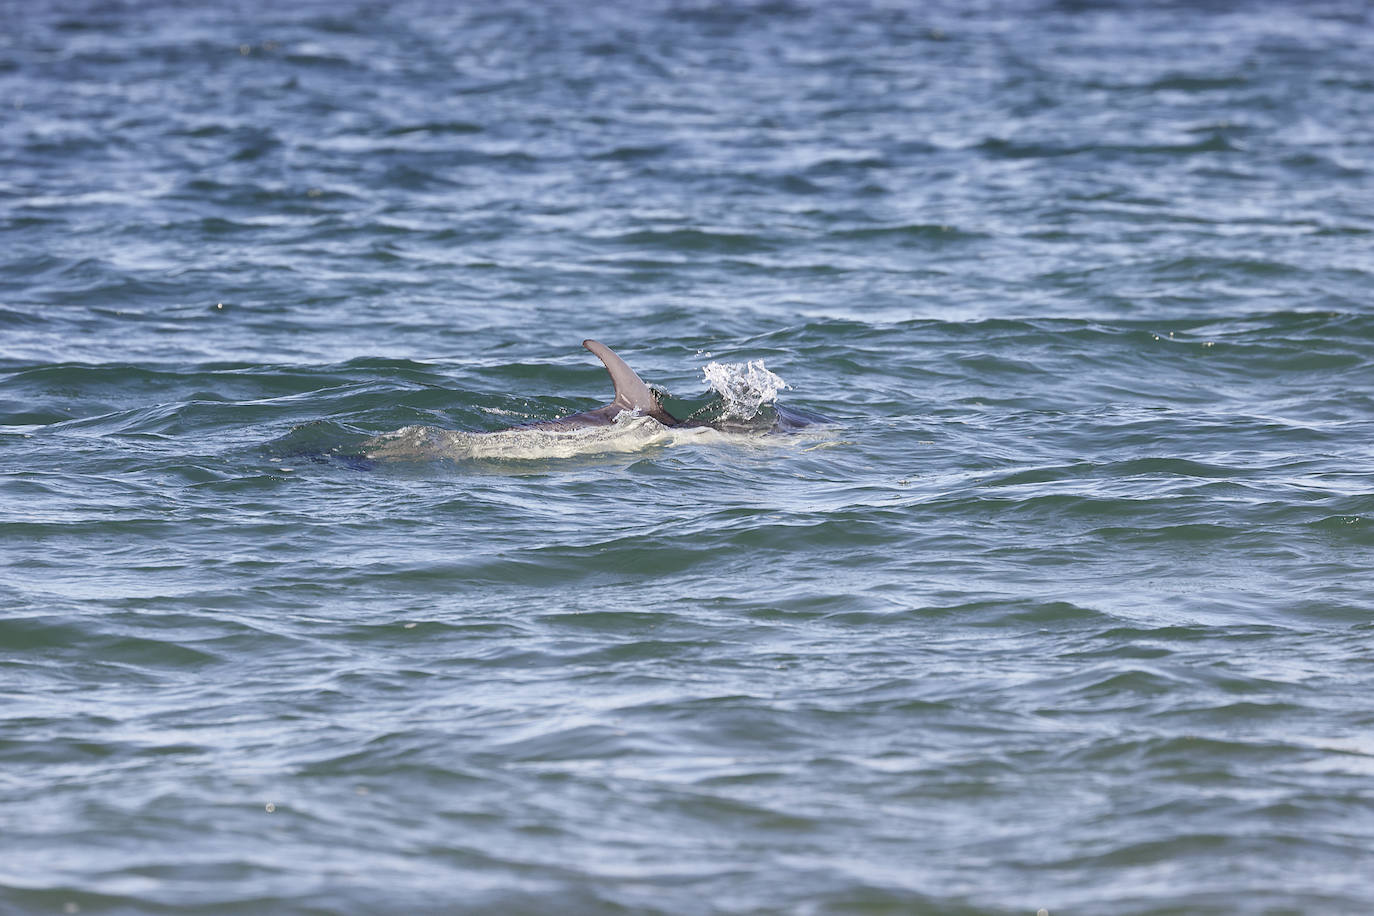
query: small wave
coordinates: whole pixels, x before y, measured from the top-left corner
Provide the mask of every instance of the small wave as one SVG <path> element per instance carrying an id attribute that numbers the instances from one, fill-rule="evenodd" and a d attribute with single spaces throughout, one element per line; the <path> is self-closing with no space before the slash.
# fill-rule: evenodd
<path id="1" fill-rule="evenodd" d="M 402 124 L 383 131 L 384 136 L 394 137 L 415 134 L 425 134 L 438 136 L 455 134 L 462 135 L 480 133 L 486 129 L 480 124 L 459 120 L 443 120 Z"/>
<path id="2" fill-rule="evenodd" d="M 774 246 L 770 240 L 757 234 L 684 228 L 667 230 L 641 230 L 615 236 L 607 240 L 616 244 L 638 248 L 687 252 L 718 252 L 729 253 L 771 251 Z"/>
<path id="3" fill-rule="evenodd" d="M 900 244 L 909 245 L 931 242 L 965 241 L 986 238 L 986 233 L 964 230 L 954 226 L 945 224 L 902 223 L 898 224 L 845 229 L 833 233 L 833 237 L 846 240 L 871 241 L 894 241 Z"/>
<path id="4" fill-rule="evenodd" d="M 1194 142 L 1176 143 L 1102 143 L 1062 144 L 1051 141 L 1039 142 L 1021 142 L 995 137 L 987 137 L 975 147 L 992 157 L 1004 159 L 1037 159 L 1084 155 L 1098 156 L 1109 159 L 1140 155 L 1164 156 L 1171 155 L 1183 156 L 1219 152 L 1237 152 L 1241 149 L 1218 132 Z"/>

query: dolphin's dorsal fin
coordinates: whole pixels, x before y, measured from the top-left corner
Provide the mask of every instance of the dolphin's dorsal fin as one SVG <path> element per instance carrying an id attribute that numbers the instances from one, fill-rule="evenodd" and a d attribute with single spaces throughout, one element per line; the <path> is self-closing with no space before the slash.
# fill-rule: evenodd
<path id="1" fill-rule="evenodd" d="M 608 370 L 615 388 L 615 397 L 612 404 L 625 410 L 639 411 L 647 415 L 654 415 L 659 408 L 657 399 L 651 390 L 639 377 L 629 365 L 608 347 L 595 340 L 583 340 L 583 346 L 599 358 Z"/>

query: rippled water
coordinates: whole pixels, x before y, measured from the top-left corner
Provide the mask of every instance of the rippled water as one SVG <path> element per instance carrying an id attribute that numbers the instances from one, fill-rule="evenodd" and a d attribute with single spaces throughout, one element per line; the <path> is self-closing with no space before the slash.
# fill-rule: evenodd
<path id="1" fill-rule="evenodd" d="M 1374 12 L 1368 4 L 682 3 L 108 4 L 0 4 L 0 910 L 18 912 L 937 913 L 1362 913 L 1374 908 L 1374 593 Z M 366 442 L 407 426 L 463 437 L 604 405 L 611 385 L 581 339 L 600 338 L 677 400 L 704 398 L 703 366 L 761 361 L 787 383 L 779 404 L 833 420 L 788 436 L 668 433 L 641 419 L 600 447 L 369 457 Z"/>

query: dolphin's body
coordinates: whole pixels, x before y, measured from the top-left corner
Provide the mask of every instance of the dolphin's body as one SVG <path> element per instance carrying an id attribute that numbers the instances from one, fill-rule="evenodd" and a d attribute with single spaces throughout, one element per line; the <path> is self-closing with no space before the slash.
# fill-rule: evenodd
<path id="1" fill-rule="evenodd" d="M 590 427 L 611 425 L 623 413 L 650 417 L 667 427 L 682 428 L 711 428 L 727 431 L 761 431 L 759 424 L 721 418 L 713 420 L 694 419 L 695 415 L 680 420 L 666 410 L 656 394 L 621 357 L 602 343 L 589 339 L 583 341 L 583 346 L 599 358 L 608 370 L 614 386 L 615 397 L 610 404 L 596 409 L 556 419 L 519 425 L 513 429 L 532 430 L 569 431 Z M 822 420 L 822 418 L 773 406 L 776 415 L 764 429 L 775 432 L 787 432 Z"/>

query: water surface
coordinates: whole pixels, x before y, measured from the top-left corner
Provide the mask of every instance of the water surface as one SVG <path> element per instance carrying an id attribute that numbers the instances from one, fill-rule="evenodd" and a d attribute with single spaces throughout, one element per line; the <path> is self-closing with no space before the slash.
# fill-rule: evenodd
<path id="1" fill-rule="evenodd" d="M 1035 913 L 1361 913 L 1372 909 L 1374 578 L 1374 17 L 1368 4 L 658 3 L 107 4 L 0 4 L 0 875 L 0 910 L 41 913 Z M 703 365 L 761 360 L 789 384 L 779 402 L 835 421 L 791 437 L 668 437 L 568 455 L 363 457 L 368 439 L 409 425 L 475 433 L 585 410 L 610 400 L 607 375 L 578 343 L 601 339 L 676 398 L 700 398 Z"/>

